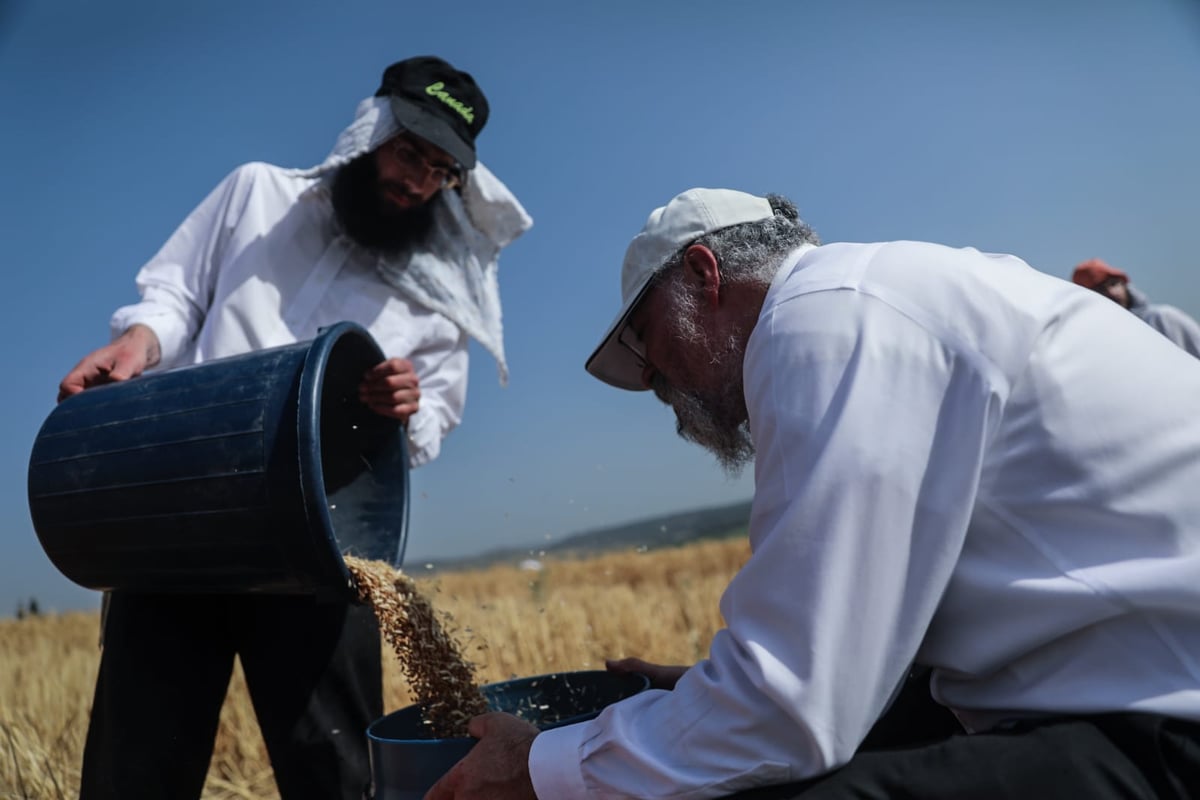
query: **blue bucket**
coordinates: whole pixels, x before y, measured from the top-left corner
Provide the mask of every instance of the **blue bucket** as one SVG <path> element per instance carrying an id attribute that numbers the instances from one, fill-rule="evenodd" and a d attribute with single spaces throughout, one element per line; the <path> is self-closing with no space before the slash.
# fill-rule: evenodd
<path id="1" fill-rule="evenodd" d="M 422 706 L 412 705 L 373 722 L 367 731 L 371 769 L 371 783 L 365 800 L 418 800 L 475 745 L 474 738 L 429 739 Z M 536 676 L 486 685 L 481 688 L 490 710 L 512 713 L 544 730 L 593 719 L 607 706 L 648 689 L 650 681 L 644 675 L 601 671 L 575 671 Z"/>
<path id="2" fill-rule="evenodd" d="M 43 423 L 33 446 L 28 473 L 28 496 L 33 525 L 47 556 L 66 577 L 88 589 L 200 593 L 256 592 L 355 595 L 343 554 L 401 564 L 406 540 L 409 490 L 406 434 L 398 422 L 375 414 L 357 399 L 362 373 L 385 358 L 368 331 L 350 322 L 326 328 L 310 341 L 141 376 L 132 380 L 91 388 L 60 403 Z"/>

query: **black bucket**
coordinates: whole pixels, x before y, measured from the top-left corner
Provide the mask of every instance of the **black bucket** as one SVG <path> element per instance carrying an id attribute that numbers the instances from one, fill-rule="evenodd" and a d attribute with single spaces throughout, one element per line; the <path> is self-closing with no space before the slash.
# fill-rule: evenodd
<path id="1" fill-rule="evenodd" d="M 45 421 L 33 446 L 28 475 L 29 504 L 34 528 L 48 557 L 65 576 L 84 587 L 101 590 L 353 594 L 353 582 L 342 555 L 402 563 L 408 516 L 408 458 L 405 432 L 398 422 L 373 413 L 357 399 L 362 373 L 385 358 L 368 331 L 346 321 L 323 330 L 311 341 L 145 375 L 132 380 L 91 388 L 60 403 Z"/>
<path id="2" fill-rule="evenodd" d="M 371 769 L 371 783 L 365 800 L 421 800 L 429 789 L 475 745 L 474 738 L 428 739 L 422 706 L 412 705 L 374 721 L 367 731 Z M 512 713 L 545 730 L 594 718 L 607 706 L 647 689 L 650 682 L 644 675 L 601 671 L 579 671 L 536 676 L 486 685 L 481 689 L 491 710 Z"/>

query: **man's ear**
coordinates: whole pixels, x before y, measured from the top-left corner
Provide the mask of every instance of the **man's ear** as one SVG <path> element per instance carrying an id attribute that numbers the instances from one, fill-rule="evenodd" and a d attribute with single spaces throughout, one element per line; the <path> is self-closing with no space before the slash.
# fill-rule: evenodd
<path id="1" fill-rule="evenodd" d="M 693 244 L 687 248 L 684 254 L 683 262 L 687 283 L 702 293 L 706 301 L 714 309 L 718 306 L 720 294 L 720 274 L 717 260 L 714 253 L 704 245 Z"/>

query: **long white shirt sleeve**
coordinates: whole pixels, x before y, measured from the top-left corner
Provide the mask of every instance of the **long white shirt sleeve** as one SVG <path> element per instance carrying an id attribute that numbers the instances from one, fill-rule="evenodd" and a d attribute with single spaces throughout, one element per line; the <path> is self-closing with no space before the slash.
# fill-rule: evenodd
<path id="1" fill-rule="evenodd" d="M 611 707 L 595 721 L 542 733 L 534 742 L 529 768 L 540 798 L 710 798 L 821 774 L 848 761 L 914 661 L 934 667 L 935 695 L 976 730 L 1011 716 L 1137 709 L 1200 719 L 1200 498 L 1200 428 L 1192 399 L 1200 395 L 1200 365 L 1108 300 L 1037 272 L 1016 259 L 916 243 L 817 247 L 781 269 L 750 340 L 744 367 L 746 397 L 757 451 L 750 535 L 753 554 L 721 599 L 727 627 L 715 636 L 708 659 L 688 671 L 673 692 L 647 692 Z"/>
<path id="2" fill-rule="evenodd" d="M 348 319 L 369 330 L 386 355 L 412 359 L 422 390 L 420 410 L 410 419 L 408 433 L 414 467 L 437 457 L 443 437 L 461 421 L 467 386 L 468 355 L 467 336 L 446 317 L 412 302 L 380 279 L 374 258 L 353 244 L 335 229 L 328 193 L 317 181 L 271 165 L 254 163 L 238 168 L 216 187 L 136 276 L 142 302 L 116 310 L 110 323 L 115 336 L 139 322 L 154 330 L 163 352 L 159 370 L 311 339 L 322 328 Z"/>
<path id="3" fill-rule="evenodd" d="M 1177 345 L 1195 357 L 1200 358 L 1200 323 L 1181 310 L 1169 305 L 1155 304 L 1130 309 L 1138 316 Z"/>

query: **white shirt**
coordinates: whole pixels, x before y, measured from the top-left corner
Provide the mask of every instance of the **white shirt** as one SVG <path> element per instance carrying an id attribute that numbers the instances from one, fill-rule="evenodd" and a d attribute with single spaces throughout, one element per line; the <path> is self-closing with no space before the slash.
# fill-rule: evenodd
<path id="1" fill-rule="evenodd" d="M 1107 298 L 1034 270 L 1017 258 L 910 242 L 830 245 L 800 252 L 781 267 L 750 339 L 744 365 L 745 391 L 756 448 L 756 486 L 749 531 L 753 554 L 721 599 L 726 627 L 715 636 L 709 658 L 687 671 L 673 692 L 650 691 L 610 707 L 597 720 L 539 734 L 529 758 L 533 783 L 540 798 L 713 798 L 754 786 L 804 779 L 840 766 L 851 757 L 914 661 L 933 667 L 933 694 L 974 731 L 1012 717 L 1131 710 L 1200 718 L 1200 363 Z"/>
<path id="2" fill-rule="evenodd" d="M 349 319 L 369 330 L 387 357 L 410 358 L 420 381 L 421 407 L 409 420 L 410 462 L 416 467 L 438 456 L 442 438 L 460 422 L 465 402 L 468 368 L 468 336 L 446 317 L 413 302 L 380 278 L 376 259 L 337 230 L 327 188 L 318 178 L 258 162 L 241 166 L 222 181 L 184 222 L 136 278 L 142 302 L 116 310 L 110 323 L 115 337 L 133 324 L 144 324 L 156 332 L 162 353 L 158 370 L 312 339 L 321 328 Z"/>

